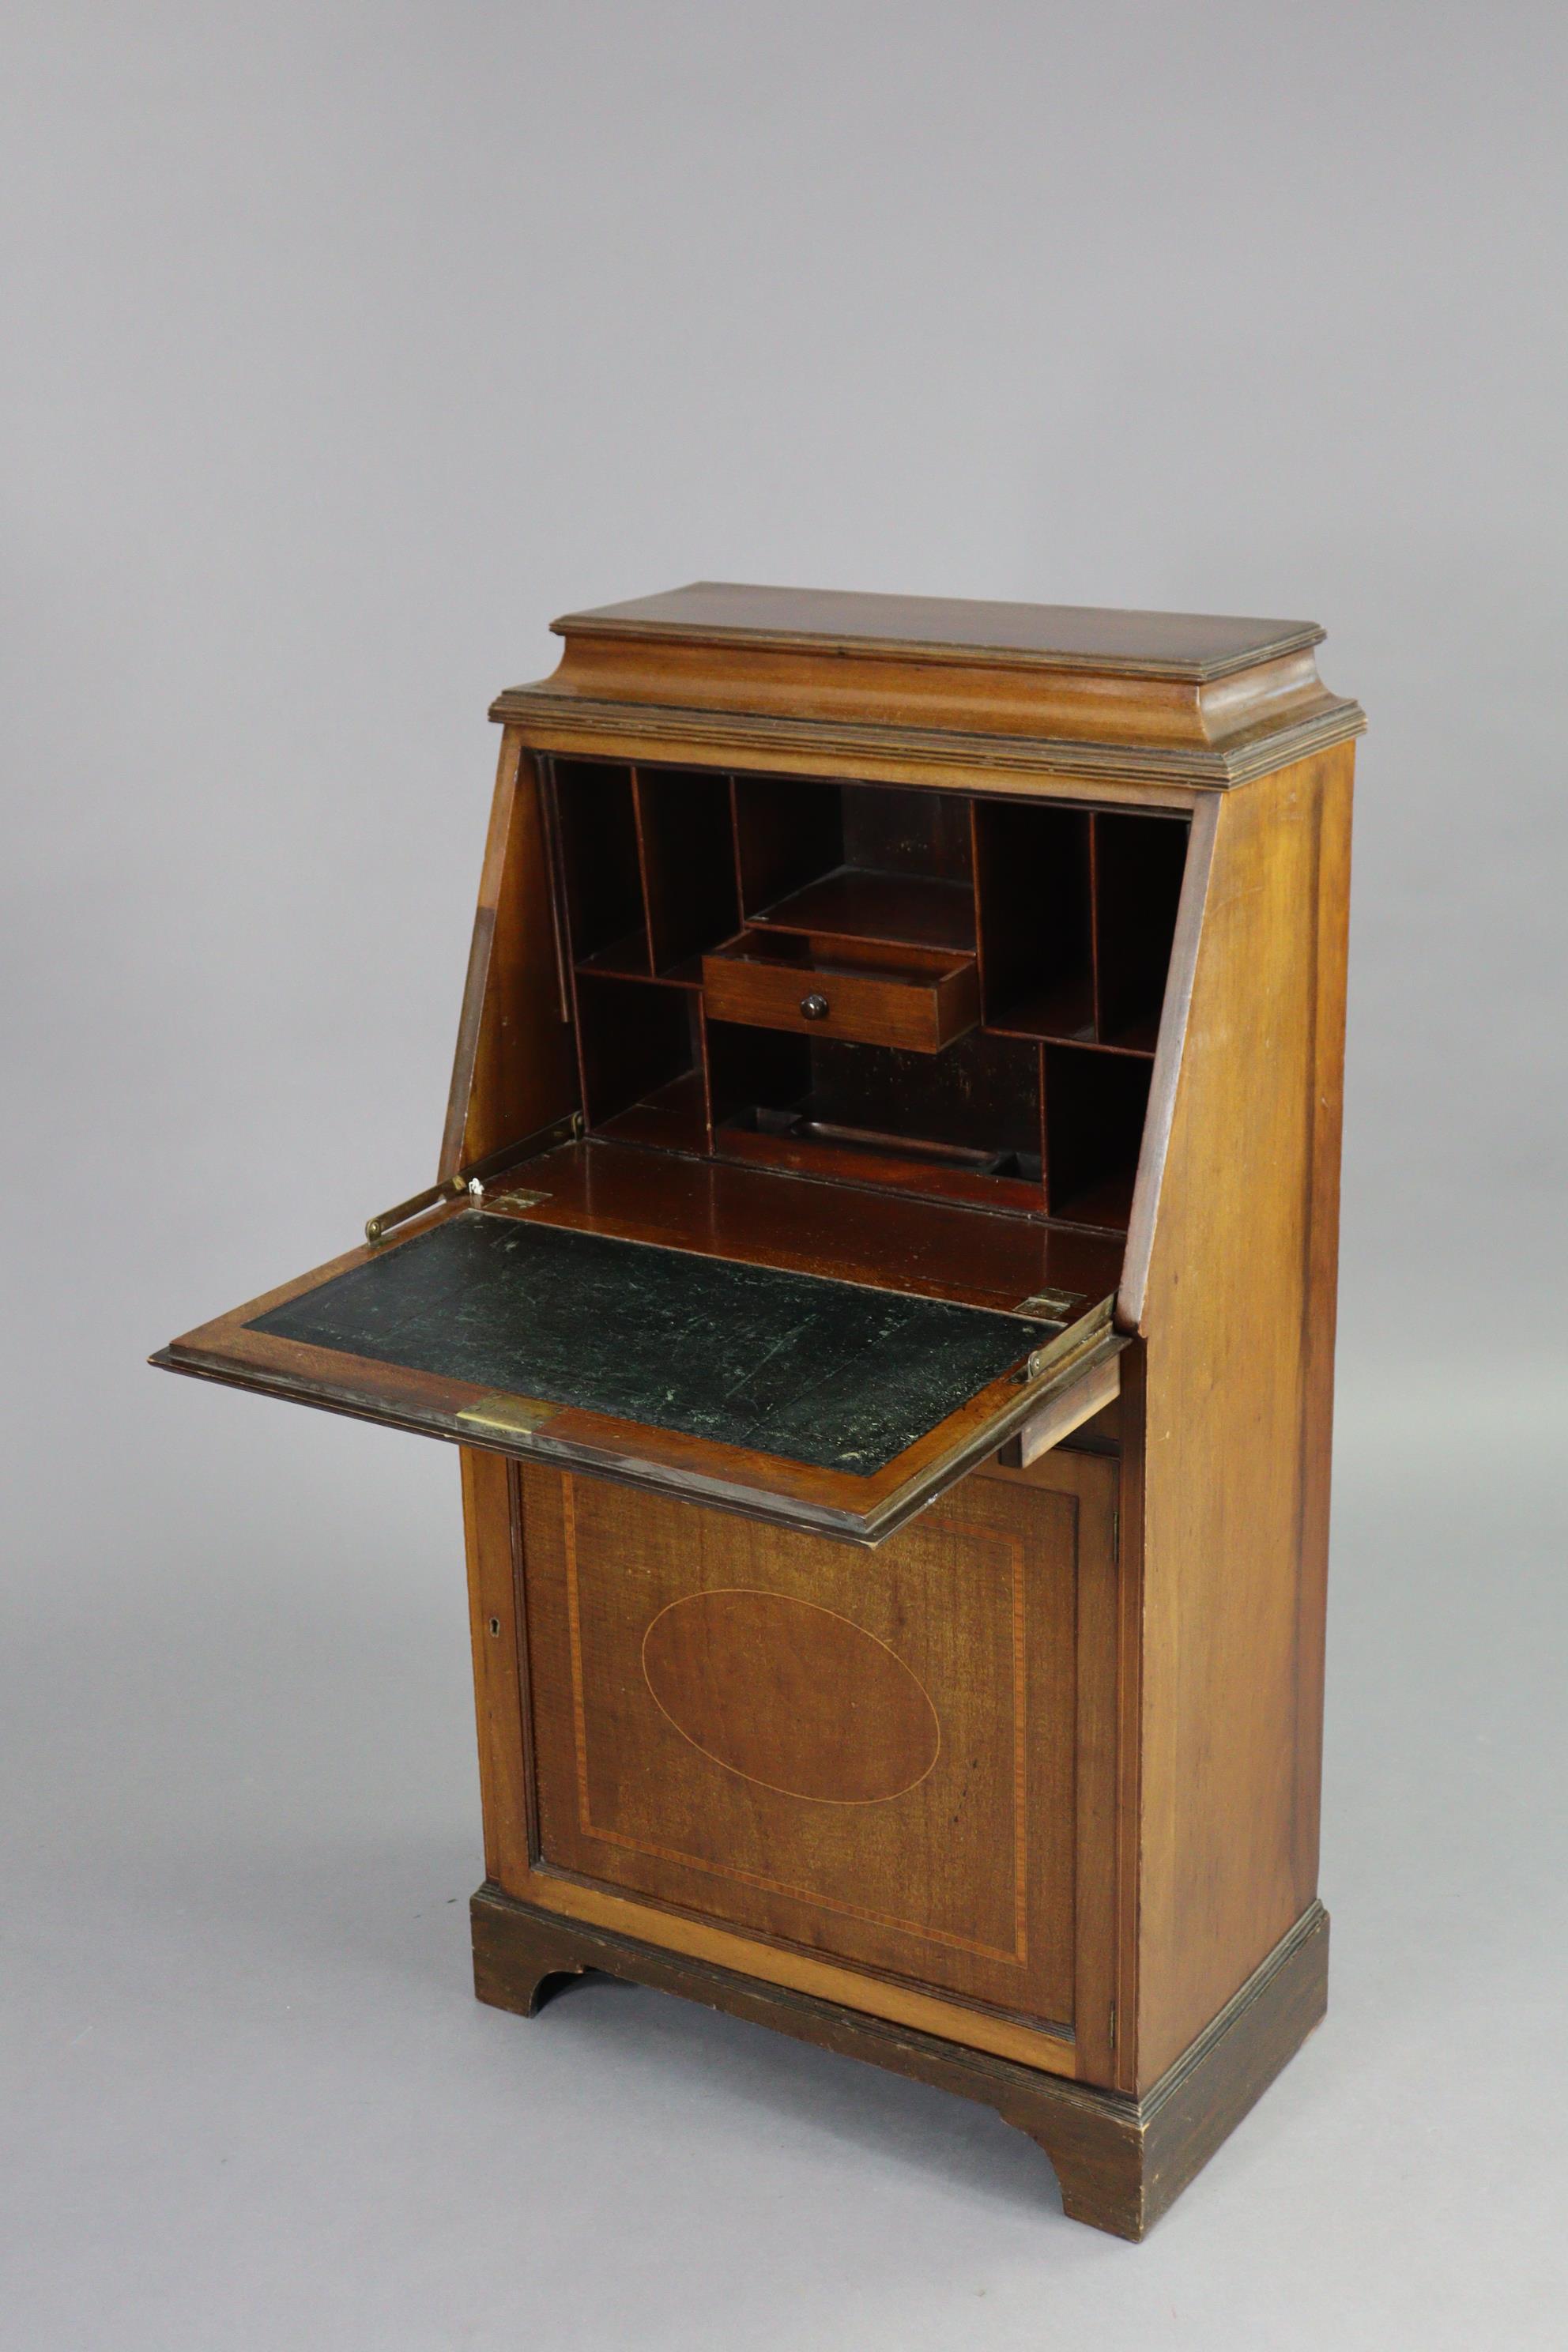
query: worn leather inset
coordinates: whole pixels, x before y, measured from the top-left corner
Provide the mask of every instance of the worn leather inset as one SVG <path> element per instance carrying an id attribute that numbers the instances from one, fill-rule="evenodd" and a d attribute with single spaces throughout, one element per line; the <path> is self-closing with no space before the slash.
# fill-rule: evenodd
<path id="1" fill-rule="evenodd" d="M 250 1329 L 851 1474 L 871 1475 L 1054 1334 L 1058 1326 L 1003 1313 L 474 1212 L 464 1213 L 255 1319 Z"/>

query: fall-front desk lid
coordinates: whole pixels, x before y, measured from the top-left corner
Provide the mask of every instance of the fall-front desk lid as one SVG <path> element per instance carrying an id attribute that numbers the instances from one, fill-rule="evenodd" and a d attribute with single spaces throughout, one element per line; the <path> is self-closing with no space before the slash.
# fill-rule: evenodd
<path id="1" fill-rule="evenodd" d="M 358 1250 L 174 1342 L 153 1360 L 160 1365 L 447 1439 L 677 1492 L 691 1499 L 867 1543 L 889 1533 L 1016 1430 L 1080 1357 L 1096 1319 L 1007 1311 L 545 1223 L 471 1204 L 446 1209 L 400 1238 Z"/>

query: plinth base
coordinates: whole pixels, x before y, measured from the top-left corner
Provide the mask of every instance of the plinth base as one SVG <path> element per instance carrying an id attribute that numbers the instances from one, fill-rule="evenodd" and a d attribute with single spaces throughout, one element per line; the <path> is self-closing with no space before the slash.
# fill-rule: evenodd
<path id="1" fill-rule="evenodd" d="M 1329 1919 L 1314 1903 L 1217 2018 L 1141 2100 L 1092 2088 L 539 1908 L 486 1885 L 471 1900 L 477 1997 L 525 2016 L 534 2015 L 551 1979 L 593 1969 L 685 1997 L 984 2103 L 1037 2141 L 1056 2171 L 1068 2216 L 1129 2240 L 1140 2240 L 1229 2135 L 1321 2020 L 1326 2006 Z"/>

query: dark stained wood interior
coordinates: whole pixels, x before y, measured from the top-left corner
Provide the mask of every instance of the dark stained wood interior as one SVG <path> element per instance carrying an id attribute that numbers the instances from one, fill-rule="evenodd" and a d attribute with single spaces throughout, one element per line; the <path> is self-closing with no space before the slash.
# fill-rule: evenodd
<path id="1" fill-rule="evenodd" d="M 592 1134 L 1121 1232 L 1128 1222 L 1187 836 L 1182 819 L 918 790 L 571 760 L 555 761 L 552 785 L 562 857 L 560 922 L 572 968 L 584 1113 Z"/>
<path id="2" fill-rule="evenodd" d="M 652 965 L 656 974 L 677 973 L 716 939 L 731 935 L 739 923 L 739 896 L 731 835 L 730 797 L 725 779 L 709 772 L 644 770 L 636 774 L 636 801 Z"/>

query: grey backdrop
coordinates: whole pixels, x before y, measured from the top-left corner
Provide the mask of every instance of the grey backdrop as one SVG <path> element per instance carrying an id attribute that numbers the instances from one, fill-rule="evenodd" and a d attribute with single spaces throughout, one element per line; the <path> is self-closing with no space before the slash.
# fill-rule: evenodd
<path id="1" fill-rule="evenodd" d="M 21 2352 L 758 2347 L 1539 2347 L 1563 2341 L 1563 1472 L 1564 104 L 1568 19 L 1555 4 L 1183 2 L 363 5 L 350 0 L 12 0 L 4 60 L 9 648 L 5 726 L 6 1479 L 3 1713 L 6 1768 L 0 2336 Z M 146 1373 L 151 1346 L 334 1251 L 433 1166 L 492 772 L 491 692 L 552 666 L 551 614 L 698 577 L 1318 616 L 1328 680 L 1368 705 L 1356 871 L 1324 1890 L 1337 1921 L 1331 2022 L 1142 2250 L 1065 2224 L 1038 2154 L 981 2111 L 650 1994 L 595 1986 L 526 2026 L 470 2001 L 463 1902 L 480 1872 L 455 1465 L 447 1451 Z"/>

